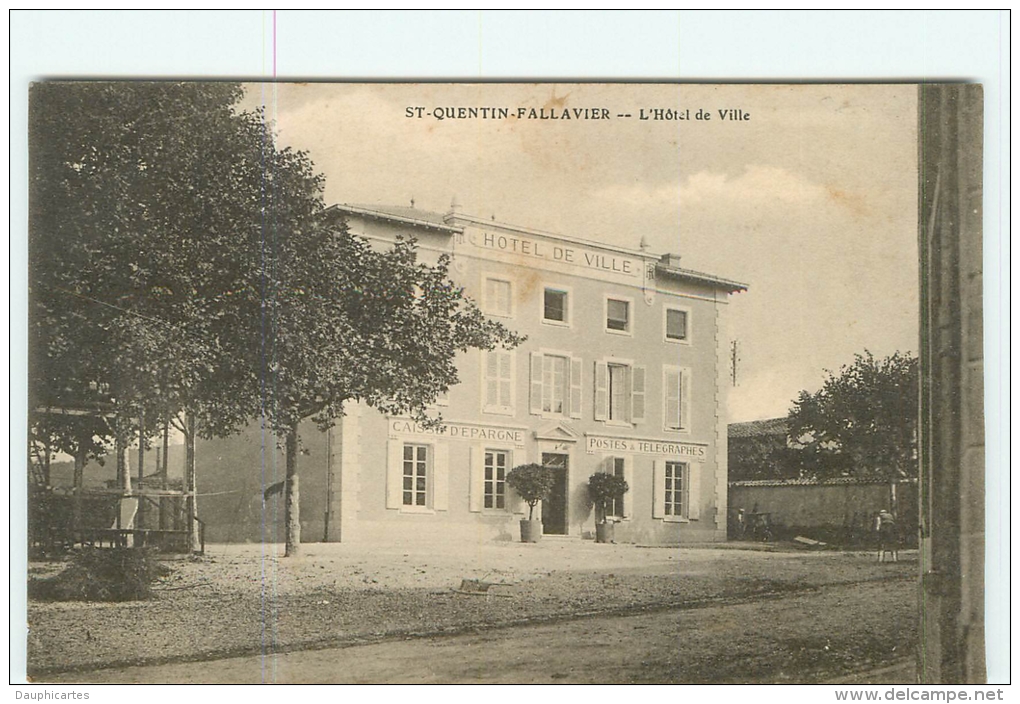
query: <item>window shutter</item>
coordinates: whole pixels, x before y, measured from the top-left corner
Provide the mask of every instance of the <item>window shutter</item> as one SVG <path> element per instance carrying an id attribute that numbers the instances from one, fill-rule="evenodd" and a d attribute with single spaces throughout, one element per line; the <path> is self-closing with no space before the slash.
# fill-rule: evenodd
<path id="1" fill-rule="evenodd" d="M 645 367 L 641 366 L 634 366 L 632 370 L 631 422 L 637 423 L 645 421 L 646 378 Z"/>
<path id="2" fill-rule="evenodd" d="M 513 361 L 512 352 L 507 351 L 497 352 L 499 359 L 499 398 L 498 402 L 501 408 L 508 409 L 513 406 L 512 395 L 512 365 Z"/>
<path id="3" fill-rule="evenodd" d="M 701 497 L 700 490 L 700 467 L 694 464 L 685 465 L 688 476 L 688 508 L 687 517 L 691 520 L 700 520 Z"/>
<path id="4" fill-rule="evenodd" d="M 594 420 L 607 420 L 608 416 L 608 363 L 595 361 L 595 385 Z"/>
<path id="5" fill-rule="evenodd" d="M 582 360 L 579 358 L 570 358 L 570 402 L 569 414 L 571 418 L 582 418 Z"/>
<path id="6" fill-rule="evenodd" d="M 680 396 L 681 374 L 678 370 L 668 368 L 664 370 L 664 385 L 665 389 L 664 396 L 664 427 L 667 429 L 677 429 L 681 428 L 681 413 Z"/>
<path id="7" fill-rule="evenodd" d="M 402 505 L 403 444 L 400 440 L 390 439 L 387 443 L 387 471 L 386 494 L 386 509 L 399 509 Z"/>
<path id="8" fill-rule="evenodd" d="M 433 509 L 439 511 L 447 511 L 449 498 L 449 450 L 446 442 L 438 442 L 434 447 L 432 475 L 434 480 L 433 489 Z"/>
<path id="9" fill-rule="evenodd" d="M 532 352 L 530 364 L 530 413 L 540 415 L 542 411 L 542 354 L 538 352 Z"/>
<path id="10" fill-rule="evenodd" d="M 680 427 L 685 430 L 690 430 L 692 426 L 691 407 L 691 372 L 687 368 L 681 371 L 680 404 Z"/>
<path id="11" fill-rule="evenodd" d="M 485 399 L 484 403 L 487 408 L 495 406 L 499 404 L 498 363 L 498 351 L 483 351 L 484 359 L 484 369 Z"/>
<path id="12" fill-rule="evenodd" d="M 663 461 L 653 460 L 653 488 L 652 495 L 653 499 L 652 514 L 653 518 L 663 518 L 665 513 L 664 509 L 665 501 L 665 466 Z"/>
<path id="13" fill-rule="evenodd" d="M 469 510 L 473 512 L 480 512 L 483 506 L 484 464 L 484 452 L 482 448 L 472 445 L 469 449 Z"/>

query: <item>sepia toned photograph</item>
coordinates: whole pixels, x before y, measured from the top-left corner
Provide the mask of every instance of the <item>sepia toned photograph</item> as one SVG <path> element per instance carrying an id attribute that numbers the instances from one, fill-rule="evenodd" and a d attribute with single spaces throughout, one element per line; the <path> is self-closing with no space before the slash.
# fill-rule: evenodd
<path id="1" fill-rule="evenodd" d="M 981 86 L 958 84 L 334 83 L 51 80 L 29 89 L 29 363 L 27 525 L 27 672 L 31 681 L 53 683 L 983 683 L 984 501 L 981 312 Z"/>

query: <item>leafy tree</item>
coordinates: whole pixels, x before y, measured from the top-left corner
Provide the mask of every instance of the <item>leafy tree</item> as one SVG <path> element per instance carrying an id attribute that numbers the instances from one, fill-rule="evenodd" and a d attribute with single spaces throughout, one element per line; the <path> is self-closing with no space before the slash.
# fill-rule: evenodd
<path id="1" fill-rule="evenodd" d="M 529 512 L 528 521 L 533 520 L 533 512 L 539 501 L 546 499 L 551 493 L 554 482 L 554 477 L 551 470 L 543 465 L 535 463 L 529 463 L 514 468 L 506 475 L 506 483 L 529 505 Z"/>
<path id="2" fill-rule="evenodd" d="M 193 479 L 195 437 L 230 433 L 258 412 L 258 384 L 240 346 L 250 342 L 237 332 L 259 318 L 262 294 L 257 285 L 269 203 L 265 199 L 267 127 L 261 113 L 238 113 L 234 106 L 243 93 L 239 85 L 223 83 L 87 83 L 35 83 L 30 92 L 30 391 L 32 406 L 89 406 L 86 389 L 98 385 L 107 389 L 115 417 L 110 433 L 122 452 L 132 433 L 145 442 L 153 429 L 172 421 L 184 431 L 188 448 L 185 475 Z"/>
<path id="3" fill-rule="evenodd" d="M 298 454 L 300 442 L 297 429 L 302 420 L 312 419 L 324 430 L 343 414 L 344 404 L 361 401 L 387 414 L 409 413 L 424 425 L 436 425 L 442 419 L 428 416 L 428 406 L 459 380 L 454 356 L 471 348 L 513 347 L 523 339 L 501 325 L 486 318 L 448 277 L 449 257 L 443 256 L 434 264 L 419 262 L 414 241 L 398 240 L 390 249 L 374 249 L 366 240 L 351 236 L 337 210 L 322 209 L 318 212 L 291 213 L 280 219 L 270 263 L 264 269 L 271 293 L 265 297 L 268 331 L 263 337 L 260 379 L 266 379 L 263 412 L 275 432 L 285 440 L 286 473 L 285 486 L 286 555 L 296 554 L 300 544 Z M 289 156 L 302 165 L 293 171 L 311 173 L 312 166 L 305 155 L 293 154 Z"/>
<path id="4" fill-rule="evenodd" d="M 588 494 L 589 500 L 596 510 L 596 523 L 607 523 L 607 512 L 610 505 L 621 498 L 629 489 L 629 485 L 622 476 L 602 472 L 598 472 L 591 475 L 588 482 Z"/>
<path id="5" fill-rule="evenodd" d="M 918 365 L 916 357 L 898 352 L 880 361 L 866 350 L 863 355 L 855 355 L 855 363 L 842 368 L 838 375 L 830 372 L 821 390 L 813 394 L 803 390 L 788 415 L 789 431 L 802 476 L 828 477 L 835 476 L 873 477 L 893 481 L 900 478 L 916 476 L 916 430 L 918 406 Z"/>
<path id="6" fill-rule="evenodd" d="M 38 406 L 79 404 L 87 387 L 108 388 L 114 415 L 112 434 L 120 457 L 131 434 L 146 442 L 155 427 L 176 422 L 186 441 L 186 486 L 193 489 L 195 436 L 223 436 L 261 414 L 286 445 L 287 554 L 296 553 L 299 543 L 297 458 L 299 421 L 310 418 L 325 427 L 341 415 L 346 402 L 363 401 L 387 413 L 409 413 L 428 424 L 425 408 L 458 379 L 453 357 L 460 350 L 516 345 L 521 338 L 485 317 L 449 278 L 447 257 L 430 266 L 419 262 L 413 241 L 402 241 L 383 251 L 349 234 L 338 211 L 327 209 L 322 200 L 323 181 L 306 153 L 276 147 L 272 129 L 261 112 L 237 112 L 240 86 L 223 83 L 41 83 L 32 87 L 30 105 L 30 303 L 32 396 Z"/>

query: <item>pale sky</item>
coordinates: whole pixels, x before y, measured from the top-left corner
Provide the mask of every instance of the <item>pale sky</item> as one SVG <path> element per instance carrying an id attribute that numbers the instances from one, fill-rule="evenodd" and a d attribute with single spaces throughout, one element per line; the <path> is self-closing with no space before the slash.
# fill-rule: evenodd
<path id="1" fill-rule="evenodd" d="M 730 391 L 729 410 L 732 422 L 785 415 L 800 389 L 818 390 L 826 369 L 837 370 L 865 348 L 880 356 L 917 348 L 916 87 L 907 85 L 724 86 L 517 84 L 463 85 L 435 84 L 311 84 L 250 85 L 246 104 L 264 103 L 283 144 L 308 151 L 318 170 L 326 175 L 326 202 L 408 205 L 445 213 L 455 194 L 464 212 L 537 229 L 636 248 L 644 235 L 655 252 L 679 252 L 685 267 L 748 283 L 749 291 L 731 297 L 728 334 L 739 341 L 738 385 Z M 607 108 L 610 120 L 435 119 L 433 109 L 463 107 L 554 108 Z M 690 109 L 690 121 L 638 120 L 640 109 Z M 748 120 L 720 120 L 723 108 L 750 114 Z M 407 118 L 407 107 L 423 106 L 425 118 Z M 701 108 L 713 114 L 710 121 L 693 119 Z"/>

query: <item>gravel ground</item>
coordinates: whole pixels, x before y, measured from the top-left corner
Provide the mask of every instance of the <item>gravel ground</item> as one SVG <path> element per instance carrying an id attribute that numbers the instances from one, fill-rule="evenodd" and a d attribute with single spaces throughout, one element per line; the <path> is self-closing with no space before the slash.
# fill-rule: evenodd
<path id="1" fill-rule="evenodd" d="M 158 585 L 155 600 L 118 604 L 28 602 L 28 672 L 44 680 L 46 673 L 276 652 L 435 633 L 458 633 L 486 627 L 546 622 L 595 612 L 627 614 L 683 605 L 705 605 L 811 591 L 825 585 L 902 580 L 916 572 L 916 554 L 897 564 L 878 564 L 870 553 L 772 551 L 711 548 L 648 548 L 551 539 L 537 545 L 503 544 L 470 547 L 372 549 L 338 544 L 310 544 L 298 558 L 278 558 L 279 546 L 212 546 L 203 559 L 169 562 L 174 572 Z M 487 597 L 464 595 L 453 591 L 465 577 L 498 583 Z M 29 568 L 30 579 L 54 574 L 62 565 L 34 563 Z"/>

